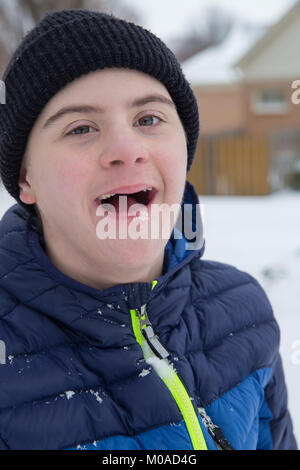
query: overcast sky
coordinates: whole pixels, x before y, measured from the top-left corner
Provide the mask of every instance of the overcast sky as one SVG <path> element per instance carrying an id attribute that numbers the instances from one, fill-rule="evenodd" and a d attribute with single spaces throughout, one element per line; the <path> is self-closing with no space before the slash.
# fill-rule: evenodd
<path id="1" fill-rule="evenodd" d="M 201 18 L 201 16 L 206 7 L 218 6 L 236 16 L 255 22 L 270 24 L 278 20 L 297 0 L 150 0 L 146 1 L 142 0 L 122 0 L 137 9 L 143 16 L 144 20 L 142 24 L 150 29 L 164 40 L 170 37 L 178 36 L 185 31 L 189 27 L 194 26 L 197 17 Z"/>

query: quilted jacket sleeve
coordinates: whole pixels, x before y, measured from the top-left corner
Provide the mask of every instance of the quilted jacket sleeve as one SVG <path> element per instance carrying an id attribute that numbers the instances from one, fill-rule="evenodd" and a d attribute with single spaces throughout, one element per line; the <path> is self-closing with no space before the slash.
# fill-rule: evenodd
<path id="1" fill-rule="evenodd" d="M 260 420 L 260 428 L 258 445 L 258 449 L 290 450 L 297 450 L 297 444 L 293 432 L 293 427 L 291 418 L 287 406 L 287 392 L 281 358 L 279 354 L 275 363 L 273 372 L 269 382 L 265 389 L 265 402 L 261 409 Z"/>

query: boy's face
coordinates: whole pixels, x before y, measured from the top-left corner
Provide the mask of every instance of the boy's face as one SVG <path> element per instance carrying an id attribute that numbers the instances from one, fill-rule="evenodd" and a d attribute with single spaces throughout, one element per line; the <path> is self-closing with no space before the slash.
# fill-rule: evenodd
<path id="1" fill-rule="evenodd" d="M 146 235 L 145 226 L 151 223 L 151 208 L 153 204 L 181 204 L 186 176 L 187 153 L 185 133 L 175 107 L 166 88 L 157 80 L 140 72 L 121 69 L 106 69 L 90 73 L 72 82 L 51 99 L 41 113 L 30 134 L 19 180 L 21 200 L 25 203 L 37 204 L 42 220 L 47 253 L 54 264 L 65 274 L 93 287 L 102 288 L 125 282 L 149 281 L 161 274 L 164 249 L 167 239 L 149 237 L 133 239 L 128 233 L 121 239 L 109 237 L 104 239 L 100 222 L 107 221 L 106 227 L 112 229 L 114 215 L 119 228 L 120 221 L 127 222 L 127 227 L 133 222 L 138 222 L 141 231 Z M 120 210 L 116 197 L 105 201 L 113 204 L 114 213 L 104 212 L 99 197 L 113 193 L 123 194 L 129 206 L 134 203 L 144 203 L 145 209 L 139 220 Z M 64 108 L 74 108 L 66 112 L 60 112 Z M 153 191 L 142 191 L 150 187 Z"/>

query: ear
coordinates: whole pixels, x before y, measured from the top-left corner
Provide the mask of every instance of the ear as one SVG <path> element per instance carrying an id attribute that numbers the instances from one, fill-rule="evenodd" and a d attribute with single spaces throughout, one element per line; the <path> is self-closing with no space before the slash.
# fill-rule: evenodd
<path id="1" fill-rule="evenodd" d="M 20 190 L 20 195 L 19 193 L 20 200 L 24 203 L 28 204 L 32 204 L 36 203 L 36 199 L 35 194 L 31 186 L 31 184 L 28 180 L 27 173 L 27 169 L 23 166 L 20 171 L 20 174 L 18 182 Z"/>

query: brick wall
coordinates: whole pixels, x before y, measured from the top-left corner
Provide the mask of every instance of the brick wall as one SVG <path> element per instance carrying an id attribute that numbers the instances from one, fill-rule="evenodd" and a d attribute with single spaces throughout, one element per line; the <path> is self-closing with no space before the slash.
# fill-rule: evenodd
<path id="1" fill-rule="evenodd" d="M 290 87 L 294 79 L 286 81 L 260 81 L 252 83 L 245 83 L 243 88 L 242 103 L 244 115 L 245 129 L 247 133 L 263 133 L 278 129 L 296 128 L 300 128 L 300 104 L 297 105 L 292 103 L 291 98 L 292 94 L 295 90 Z M 266 113 L 256 112 L 253 108 L 253 101 L 259 92 L 264 89 L 272 89 L 283 90 L 284 94 L 285 94 L 287 107 L 282 113 Z M 300 77 L 294 77 L 296 78 L 300 79 Z"/>
<path id="2" fill-rule="evenodd" d="M 243 127 L 244 123 L 242 101 L 242 91 L 240 86 L 236 85 L 229 85 L 231 86 L 197 87 L 193 88 L 198 102 L 199 108 L 201 132 L 201 135 L 208 135 L 216 133 L 224 133 L 234 131 Z"/>

